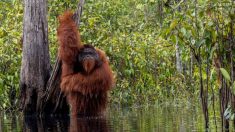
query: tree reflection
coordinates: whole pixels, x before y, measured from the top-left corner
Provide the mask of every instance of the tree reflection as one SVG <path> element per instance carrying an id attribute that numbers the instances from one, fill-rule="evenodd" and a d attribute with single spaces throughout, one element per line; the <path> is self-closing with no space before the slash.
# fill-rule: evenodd
<path id="1" fill-rule="evenodd" d="M 23 132 L 107 132 L 111 131 L 109 130 L 107 121 L 105 117 L 87 117 L 83 118 L 71 117 L 69 120 L 69 117 L 62 117 L 64 118 L 58 117 L 44 117 L 40 118 L 35 116 L 26 116 L 24 117 L 23 126 Z"/>
<path id="2" fill-rule="evenodd" d="M 26 116 L 24 117 L 23 128 L 23 132 L 66 132 L 68 131 L 69 119 L 70 118 L 50 117 L 42 117 L 42 118 L 35 116 Z"/>

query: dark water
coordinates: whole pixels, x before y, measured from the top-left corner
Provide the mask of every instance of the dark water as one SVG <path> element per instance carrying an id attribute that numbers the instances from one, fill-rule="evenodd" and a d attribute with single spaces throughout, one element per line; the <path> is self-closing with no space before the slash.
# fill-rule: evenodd
<path id="1" fill-rule="evenodd" d="M 69 119 L 69 117 L 60 117 L 55 118 L 51 117 L 44 118 L 28 117 L 23 118 L 19 113 L 13 114 L 1 114 L 0 125 L 0 132 L 17 132 L 21 131 L 34 132 L 68 132 L 66 131 L 75 132 L 137 132 L 180 132 L 205 131 L 203 117 L 201 109 L 200 104 L 193 102 L 188 102 L 180 105 L 176 105 L 176 103 L 163 103 L 163 104 L 140 107 L 130 108 L 110 108 L 107 112 L 106 117 L 86 118 L 75 118 Z M 210 112 L 211 117 L 210 126 L 210 131 L 221 131 L 219 116 L 219 112 L 215 113 L 218 115 L 217 120 L 217 128 L 215 127 L 213 117 L 213 112 Z"/>

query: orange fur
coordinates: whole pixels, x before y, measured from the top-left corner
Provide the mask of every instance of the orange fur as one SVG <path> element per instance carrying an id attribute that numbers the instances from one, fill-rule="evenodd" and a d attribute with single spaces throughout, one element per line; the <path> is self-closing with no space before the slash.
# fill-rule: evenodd
<path id="1" fill-rule="evenodd" d="M 61 86 L 62 87 L 65 89 L 61 89 L 65 92 L 71 92 L 71 91 L 75 92 L 79 92 L 85 94 L 96 93 L 103 90 L 107 91 L 110 90 L 111 87 L 113 83 L 113 77 L 111 67 L 110 69 L 109 64 L 104 53 L 100 52 L 98 52 L 99 55 L 103 63 L 101 67 L 99 67 L 92 72 L 91 74 L 87 75 L 86 75 L 79 73 L 74 74 L 66 76 L 66 77 L 62 79 Z"/>
<path id="2" fill-rule="evenodd" d="M 71 109 L 71 114 L 75 116 L 79 114 L 86 115 L 98 115 L 102 113 L 105 109 L 107 104 L 108 92 L 111 88 L 113 83 L 113 76 L 112 71 L 109 65 L 109 63 L 105 54 L 102 50 L 96 48 L 99 58 L 103 65 L 93 68 L 91 73 L 87 74 L 83 74 L 79 72 L 75 73 L 74 68 L 77 62 L 77 57 L 80 52 L 80 49 L 84 46 L 81 45 L 80 36 L 78 31 L 76 25 L 72 19 L 72 13 L 68 12 L 65 12 L 64 15 L 60 16 L 59 19 L 60 24 L 58 28 L 58 32 L 57 34 L 60 45 L 59 50 L 59 56 L 62 61 L 62 68 L 61 85 L 60 83 L 61 90 L 67 96 L 67 100 L 70 105 Z"/>
<path id="3" fill-rule="evenodd" d="M 78 49 L 82 46 L 81 44 L 80 35 L 77 29 L 76 23 L 72 20 L 73 13 L 67 11 L 61 16 L 59 16 L 59 22 L 60 24 L 57 31 L 57 35 L 60 46 L 59 49 L 59 57 L 60 57 L 62 61 L 64 61 L 69 64 L 71 64 L 75 62 L 76 61 L 76 57 L 78 53 Z"/>

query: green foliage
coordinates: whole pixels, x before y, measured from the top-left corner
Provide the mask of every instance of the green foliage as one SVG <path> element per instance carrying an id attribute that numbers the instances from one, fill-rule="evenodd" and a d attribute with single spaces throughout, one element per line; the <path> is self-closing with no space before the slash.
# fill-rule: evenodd
<path id="1" fill-rule="evenodd" d="M 139 104 L 153 102 L 164 97 L 164 95 L 169 95 L 170 98 L 178 90 L 174 90 L 181 81 L 177 82 L 171 82 L 172 76 L 176 74 L 174 64 L 174 47 L 166 40 L 159 35 L 159 26 L 153 18 L 156 14 L 156 7 L 157 3 L 152 2 L 150 3 L 142 1 L 101 1 L 97 2 L 87 1 L 85 5 L 80 30 L 84 43 L 91 43 L 97 47 L 102 49 L 106 52 L 110 59 L 110 62 L 116 74 L 116 79 L 117 81 L 115 89 L 111 92 L 111 102 L 118 104 Z M 169 94 L 169 91 L 173 93 Z"/>
<path id="2" fill-rule="evenodd" d="M 7 1 L 5 2 L 0 2 L 0 9 L 1 7 L 0 14 L 0 26 L 1 24 L 0 31 L 0 103 L 0 107 L 1 109 L 5 108 L 9 108 L 9 106 L 11 106 L 15 108 L 17 108 L 15 104 L 16 104 L 18 100 L 16 99 L 18 95 L 17 95 L 19 87 L 19 77 L 21 61 L 21 50 L 22 42 L 21 44 L 22 19 L 23 15 L 22 6 L 20 5 L 20 1 L 11 2 Z"/>
<path id="3" fill-rule="evenodd" d="M 225 0 L 218 1 L 204 0 L 206 1 L 199 0 L 197 5 L 190 1 L 181 1 L 179 2 L 171 1 L 166 5 L 166 1 L 156 0 L 131 0 L 127 1 L 119 0 L 111 0 L 107 1 L 103 0 L 96 1 L 90 0 L 86 0 L 79 29 L 84 43 L 89 43 L 105 51 L 109 58 L 116 77 L 116 85 L 111 94 L 111 103 L 121 105 L 136 105 L 146 103 L 152 103 L 165 98 L 183 98 L 198 94 L 199 90 L 199 68 L 198 70 L 195 56 L 201 55 L 203 69 L 209 64 L 209 69 L 214 65 L 210 64 L 215 57 L 223 55 L 228 47 L 227 40 L 230 32 L 230 28 L 234 15 L 234 8 L 232 8 L 232 3 Z M 18 89 L 21 60 L 21 45 L 23 10 L 22 0 L 15 0 L 13 1 L 1 1 L 0 4 L 0 67 L 0 106 L 3 108 L 10 106 L 10 99 L 11 91 L 15 90 L 18 95 Z M 48 12 L 49 38 L 51 59 L 52 63 L 55 61 L 58 47 L 56 36 L 56 29 L 58 25 L 57 16 L 68 9 L 76 10 L 78 0 L 54 0 L 48 2 Z M 179 45 L 180 52 L 183 69 L 183 73 L 176 72 L 176 52 L 175 45 Z M 216 74 L 211 71 L 211 85 L 215 85 Z M 226 69 L 228 68 L 228 59 L 225 57 L 224 61 Z M 205 82 L 208 75 L 203 71 L 203 81 Z M 193 65 L 190 66 L 191 60 Z"/>

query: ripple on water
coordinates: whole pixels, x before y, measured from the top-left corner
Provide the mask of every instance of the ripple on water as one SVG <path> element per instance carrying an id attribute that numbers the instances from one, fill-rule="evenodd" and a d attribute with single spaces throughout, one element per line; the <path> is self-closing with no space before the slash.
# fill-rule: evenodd
<path id="1" fill-rule="evenodd" d="M 202 111 L 200 105 L 191 105 L 189 104 L 181 105 L 161 104 L 163 105 L 149 106 L 145 107 L 125 108 L 110 108 L 107 113 L 105 117 L 87 118 L 73 118 L 69 119 L 69 117 L 59 118 L 48 117 L 46 118 L 37 118 L 32 116 L 23 118 L 18 113 L 10 114 L 1 114 L 0 125 L 0 132 L 8 132 L 29 131 L 34 132 L 38 131 L 43 132 L 65 132 L 70 131 L 77 132 L 136 132 L 178 132 L 205 131 L 204 127 L 204 123 Z M 211 126 L 211 131 L 215 131 L 215 127 L 213 117 L 211 113 L 210 122 Z M 220 125 L 221 121 L 217 120 L 217 124 Z M 190 103 L 193 104 L 199 104 L 197 103 Z M 218 132 L 220 129 L 218 126 Z"/>

